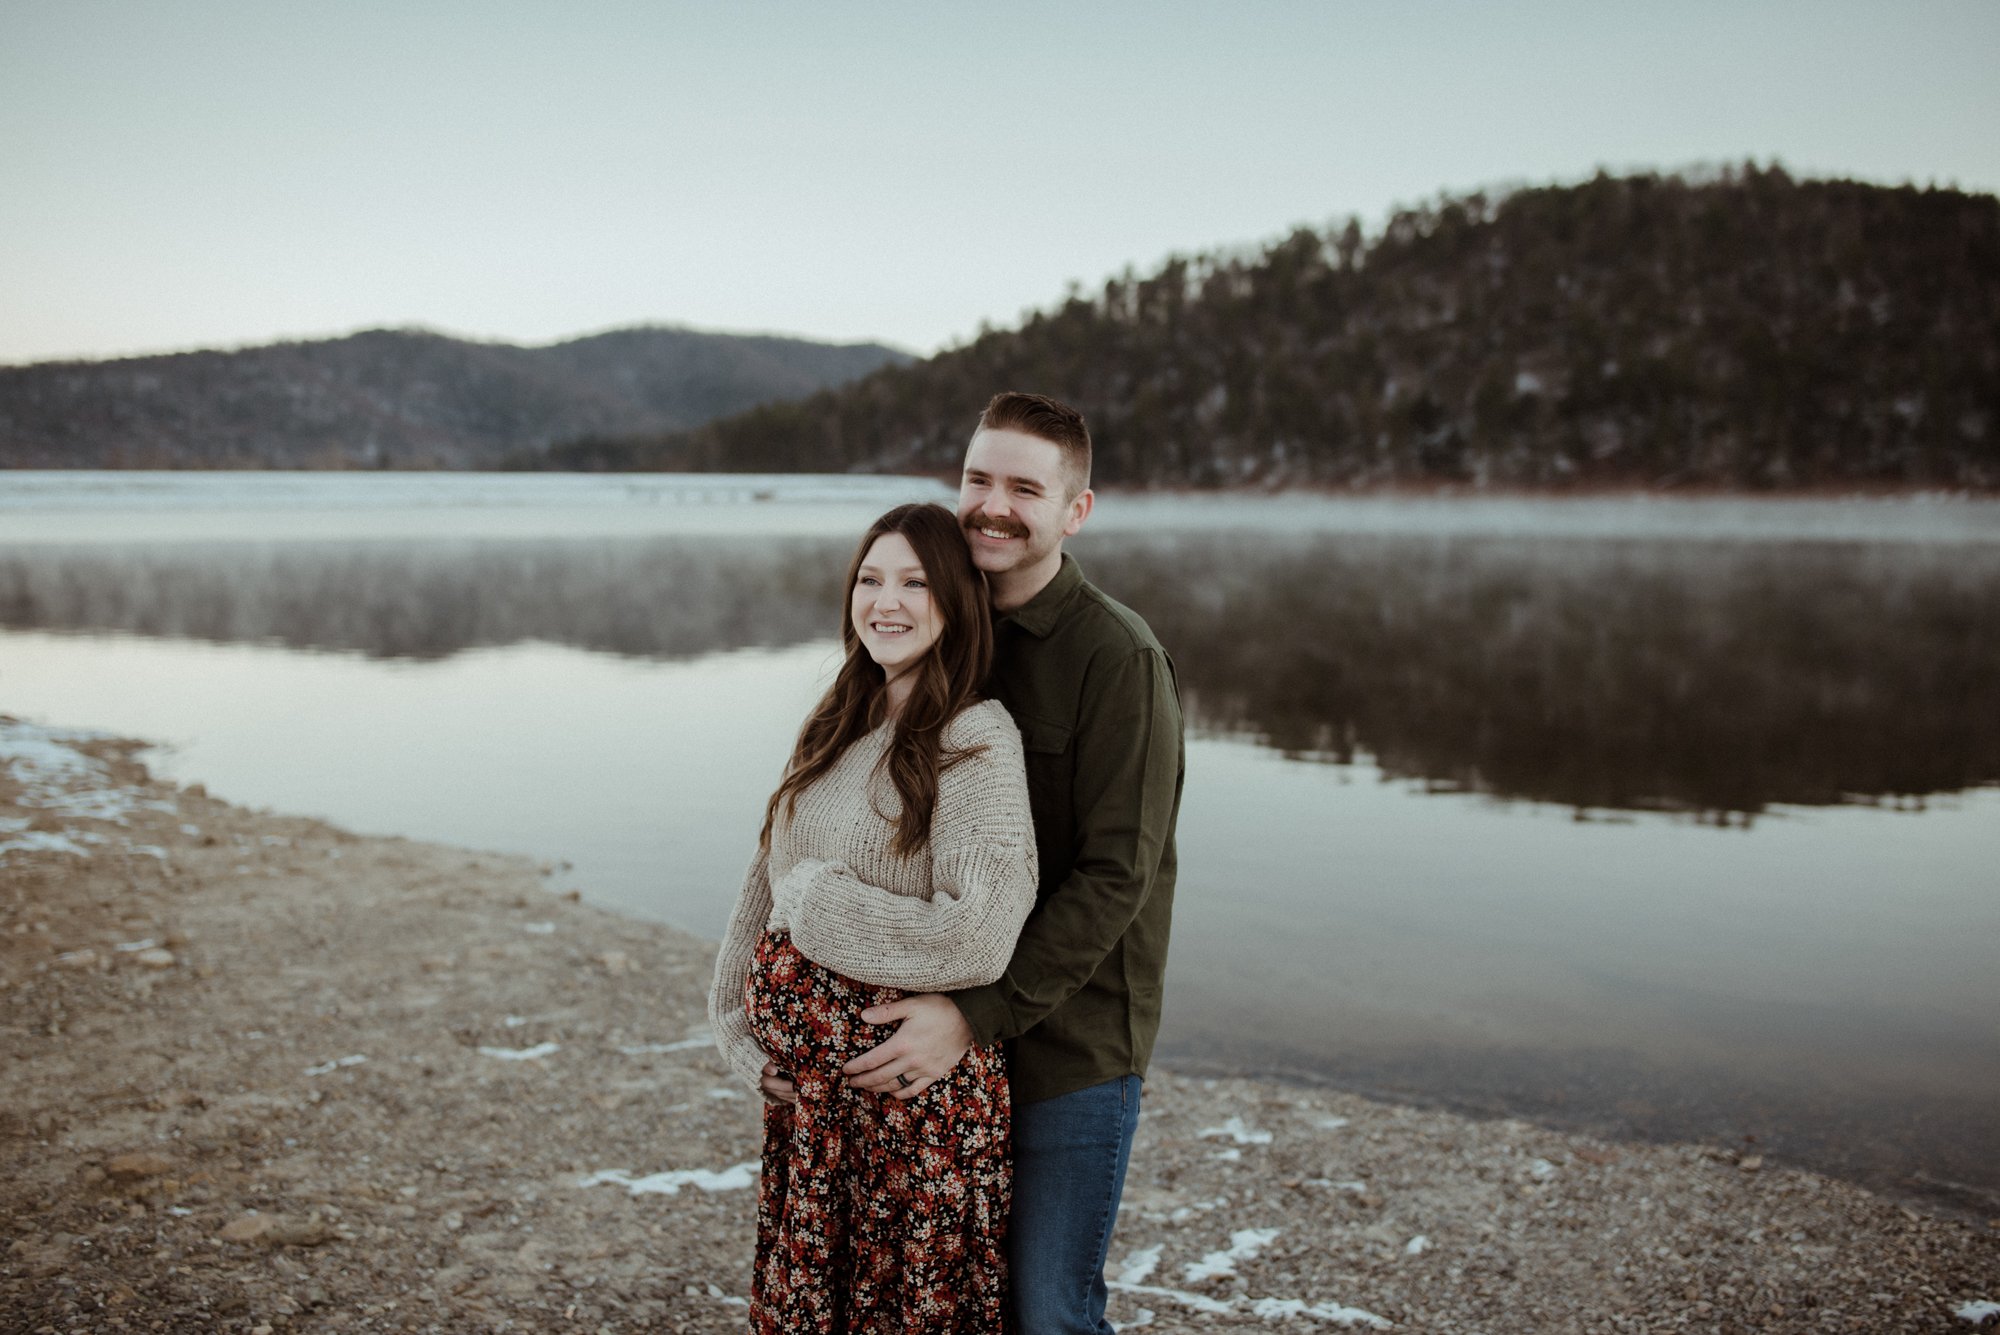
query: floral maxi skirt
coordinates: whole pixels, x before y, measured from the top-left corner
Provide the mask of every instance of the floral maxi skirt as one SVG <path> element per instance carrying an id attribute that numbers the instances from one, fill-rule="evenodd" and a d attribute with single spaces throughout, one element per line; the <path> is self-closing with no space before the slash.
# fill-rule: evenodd
<path id="1" fill-rule="evenodd" d="M 1010 1199 L 1009 1092 L 999 1049 L 974 1047 L 948 1074 L 908 1101 L 849 1088 L 840 1074 L 841 1065 L 893 1035 L 893 1027 L 862 1022 L 861 1010 L 902 996 L 898 989 L 862 984 L 807 960 L 783 932 L 767 932 L 759 942 L 744 994 L 755 1039 L 797 1086 L 797 1104 L 766 1104 L 751 1306 L 751 1328 L 766 1335 L 999 1335 L 1005 1298 L 1005 1231 Z"/>

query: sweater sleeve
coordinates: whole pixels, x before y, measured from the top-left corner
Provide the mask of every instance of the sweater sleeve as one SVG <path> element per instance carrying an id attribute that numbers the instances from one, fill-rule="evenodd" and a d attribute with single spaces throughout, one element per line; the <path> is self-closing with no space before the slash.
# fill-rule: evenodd
<path id="1" fill-rule="evenodd" d="M 862 982 L 919 991 L 945 991 L 992 982 L 1005 971 L 1020 929 L 1036 900 L 1037 868 L 1020 735 L 1002 707 L 990 702 L 962 713 L 947 733 L 946 746 L 971 752 L 941 773 L 930 838 L 932 894 L 929 900 L 898 894 L 862 881 L 843 863 L 806 859 L 789 871 L 777 893 L 779 913 L 799 950 L 813 961 Z"/>
<path id="2" fill-rule="evenodd" d="M 771 895 L 767 872 L 768 852 L 759 850 L 747 870 L 719 952 L 709 999 L 709 1017 L 717 1048 L 731 1070 L 761 1092 L 762 1069 L 769 1058 L 752 1036 L 745 1006 L 744 991 L 750 965 L 771 909 Z"/>

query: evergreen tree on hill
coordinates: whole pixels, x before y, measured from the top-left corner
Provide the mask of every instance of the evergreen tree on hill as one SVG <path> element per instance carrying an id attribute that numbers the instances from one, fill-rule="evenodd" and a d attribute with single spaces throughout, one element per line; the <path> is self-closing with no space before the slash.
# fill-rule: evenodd
<path id="1" fill-rule="evenodd" d="M 1350 219 L 1324 230 L 1300 229 L 1253 255 L 1219 252 L 1171 259 L 1149 276 L 1128 274 L 921 363 L 885 368 L 847 385 L 669 434 L 578 442 L 551 451 L 548 466 L 755 471 L 955 471 L 975 414 L 997 388 L 1031 388 L 1075 402 L 1093 422 L 1100 482 L 1129 485 L 1637 485 L 1754 488 L 1863 485 L 2000 488 L 2000 200 L 1956 191 L 1794 179 L 1779 167 L 1743 166 L 1705 178 L 1600 175 L 1579 185 L 1449 197 L 1398 213 L 1371 239 Z"/>

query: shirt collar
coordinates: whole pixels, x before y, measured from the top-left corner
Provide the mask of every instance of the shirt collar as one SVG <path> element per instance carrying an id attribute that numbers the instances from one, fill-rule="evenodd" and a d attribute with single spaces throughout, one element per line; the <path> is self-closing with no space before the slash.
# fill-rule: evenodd
<path id="1" fill-rule="evenodd" d="M 1055 628 L 1066 606 L 1084 582 L 1080 566 L 1066 551 L 1062 556 L 1059 570 L 1050 582 L 1024 605 L 998 617 L 995 624 L 1004 624 L 1011 621 L 1038 638 L 1046 638 Z"/>

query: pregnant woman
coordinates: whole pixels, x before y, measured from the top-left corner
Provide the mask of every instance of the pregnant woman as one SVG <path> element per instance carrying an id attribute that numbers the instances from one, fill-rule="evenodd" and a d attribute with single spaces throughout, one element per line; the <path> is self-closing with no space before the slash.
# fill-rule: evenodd
<path id="1" fill-rule="evenodd" d="M 727 1063 L 766 1098 L 751 1325 L 758 1332 L 996 1332 L 1002 1330 L 1009 1189 L 1009 1095 L 1001 1051 L 977 1047 L 935 1082 L 900 1077 L 902 1098 L 850 1089 L 840 1067 L 893 1032 L 861 1021 L 860 1011 L 912 991 L 937 992 L 988 983 L 1002 974 L 1035 895 L 1036 867 L 1020 736 L 1002 705 L 978 697 L 993 650 L 986 590 L 949 510 L 930 504 L 894 508 L 866 532 L 848 569 L 843 662 L 833 684 L 807 719 L 775 794 L 718 959 L 709 1013 Z"/>

